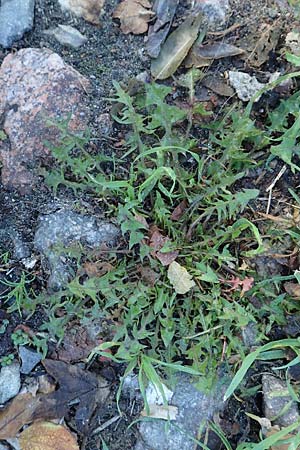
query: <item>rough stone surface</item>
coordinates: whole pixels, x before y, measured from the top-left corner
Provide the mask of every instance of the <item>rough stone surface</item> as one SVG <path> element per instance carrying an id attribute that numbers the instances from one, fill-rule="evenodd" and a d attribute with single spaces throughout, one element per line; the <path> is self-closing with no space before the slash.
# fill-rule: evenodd
<path id="1" fill-rule="evenodd" d="M 33 25 L 35 0 L 2 0 L 0 8 L 0 45 L 6 48 L 10 47 L 16 40 L 21 39 L 25 32 L 31 30 Z"/>
<path id="2" fill-rule="evenodd" d="M 104 0 L 58 0 L 62 8 L 68 10 L 78 16 L 83 18 L 88 21 L 94 24 L 99 24 L 99 18 L 102 8 L 104 4 Z"/>
<path id="3" fill-rule="evenodd" d="M 229 0 L 201 0 L 196 2 L 195 12 L 197 13 L 201 12 L 206 20 L 207 24 L 209 30 L 213 30 L 218 28 L 225 23 L 231 8 L 230 9 Z"/>
<path id="4" fill-rule="evenodd" d="M 229 71 L 229 81 L 231 85 L 236 91 L 238 97 L 243 101 L 248 101 L 260 90 L 266 85 L 259 82 L 254 76 L 250 76 L 249 74 L 242 72 Z"/>
<path id="5" fill-rule="evenodd" d="M 93 217 L 84 215 L 68 210 L 64 210 L 40 217 L 40 222 L 35 234 L 34 242 L 35 248 L 47 258 L 51 273 L 49 278 L 48 285 L 49 289 L 54 290 L 59 290 L 71 279 L 70 269 L 65 256 L 60 248 L 64 248 L 74 244 L 79 243 L 90 248 L 96 248 L 105 245 L 109 246 L 114 245 L 119 234 L 119 229 L 111 223 L 98 221 Z"/>
<path id="6" fill-rule="evenodd" d="M 42 358 L 40 354 L 35 351 L 28 348 L 24 346 L 20 346 L 19 349 L 19 355 L 21 359 L 22 363 L 20 372 L 23 374 L 29 374 L 36 365 L 40 362 Z"/>
<path id="7" fill-rule="evenodd" d="M 292 400 L 287 388 L 286 382 L 272 375 L 265 374 L 262 379 L 263 392 L 264 414 L 266 418 L 272 421 L 275 425 L 279 425 L 281 427 L 285 427 L 291 425 L 299 420 L 299 412 L 297 402 L 292 402 L 290 407 L 284 412 L 283 411 Z M 276 420 L 273 419 L 278 416 Z"/>
<path id="8" fill-rule="evenodd" d="M 20 389 L 21 382 L 20 381 L 20 367 L 18 363 L 13 363 L 8 366 L 1 367 L 0 376 L 0 405 L 5 403 L 9 400 L 17 395 Z"/>
<path id="9" fill-rule="evenodd" d="M 45 31 L 45 34 L 52 35 L 57 39 L 57 41 L 64 45 L 68 45 L 77 49 L 87 42 L 87 38 L 77 30 L 73 27 L 68 25 L 61 25 L 59 24 L 56 28 L 50 29 Z"/>
<path id="10" fill-rule="evenodd" d="M 222 399 L 224 393 L 221 388 L 215 395 L 202 393 L 193 385 L 191 380 L 188 376 L 180 375 L 172 400 L 168 403 L 178 407 L 178 413 L 176 421 L 166 424 L 166 421 L 162 420 L 149 421 L 141 422 L 139 429 L 141 437 L 138 441 L 134 450 L 195 450 L 195 442 L 187 437 L 189 436 L 196 438 L 201 424 L 212 418 L 214 413 L 221 410 L 224 406 Z"/>
<path id="11" fill-rule="evenodd" d="M 49 156 L 50 151 L 45 144 L 46 140 L 54 145 L 58 143 L 59 131 L 48 123 L 47 119 L 55 121 L 71 116 L 69 124 L 69 129 L 76 132 L 85 128 L 87 120 L 87 110 L 84 106 L 84 94 L 90 83 L 74 69 L 66 64 L 59 55 L 46 49 L 38 49 L 28 48 L 9 55 L 4 59 L 0 71 L 0 122 L 8 138 L 0 141 L 0 159 L 2 163 L 2 182 L 5 187 L 16 187 L 21 193 L 29 192 L 36 179 L 36 167 Z"/>
<path id="12" fill-rule="evenodd" d="M 0 444 L 0 450 L 9 450 L 9 447 L 8 446 L 1 443 Z"/>

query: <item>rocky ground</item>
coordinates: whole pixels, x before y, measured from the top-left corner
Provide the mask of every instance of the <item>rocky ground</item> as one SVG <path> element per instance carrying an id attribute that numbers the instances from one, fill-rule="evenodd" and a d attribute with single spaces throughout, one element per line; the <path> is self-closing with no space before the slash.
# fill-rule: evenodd
<path id="1" fill-rule="evenodd" d="M 88 354 L 112 332 L 98 311 L 90 322 L 70 321 L 62 343 L 50 339 L 42 328 L 49 311 L 42 302 L 32 315 L 30 304 L 25 312 L 13 307 L 19 301 L 24 305 L 24 286 L 9 294 L 24 272 L 32 278 L 30 289 L 36 294 L 60 299 L 59 292 L 74 276 L 76 269 L 76 251 L 67 255 L 70 245 L 79 244 L 95 252 L 109 252 L 111 248 L 126 251 L 114 211 L 115 199 L 109 196 L 100 199 L 90 192 L 78 190 L 59 185 L 54 191 L 46 184 L 47 174 L 55 163 L 50 148 L 59 147 L 62 132 L 66 130 L 60 121 L 68 119 L 68 131 L 80 134 L 89 127 L 90 135 L 81 145 L 96 159 L 100 155 L 118 159 L 124 151 L 122 143 L 126 136 L 123 126 L 113 121 L 110 98 L 114 93 L 113 80 L 121 83 L 134 96 L 138 83 L 151 81 L 149 46 L 144 32 L 126 34 L 113 14 L 119 2 L 115 0 L 97 1 L 19 0 L 1 0 L 0 5 L 0 150 L 1 172 L 0 199 L 0 250 L 2 261 L 0 271 L 0 358 L 14 356 L 14 362 L 2 367 L 0 374 L 0 405 L 6 406 L 20 395 L 32 396 L 30 406 L 27 397 L 18 398 L 23 408 L 13 405 L 12 410 L 24 414 L 24 409 L 31 412 L 18 428 L 7 411 L 0 418 L 0 449 L 32 448 L 15 441 L 22 426 L 38 419 L 62 419 L 76 433 L 82 449 L 189 450 L 195 449 L 204 429 L 201 424 L 216 418 L 234 448 L 241 442 L 257 438 L 259 425 L 250 425 L 250 418 L 243 413 L 247 409 L 258 417 L 264 403 L 264 416 L 269 419 L 275 416 L 290 402 L 293 406 L 277 420 L 277 427 L 289 426 L 299 419 L 298 407 L 278 378 L 268 372 L 268 363 L 259 370 L 265 373 L 262 383 L 263 395 L 253 395 L 242 405 L 237 397 L 226 404 L 222 398 L 230 382 L 228 371 L 221 365 L 217 374 L 218 382 L 214 390 L 204 392 L 194 387 L 188 374 L 180 375 L 169 394 L 177 413 L 176 421 L 144 420 L 140 423 L 143 402 L 136 375 L 131 374 L 126 378 L 118 407 L 117 401 L 119 381 L 126 367 L 111 363 L 103 354 L 96 362 L 87 362 Z M 190 13 L 202 12 L 202 27 L 206 27 L 210 42 L 224 42 L 235 49 L 224 48 L 224 57 L 198 55 L 197 66 L 206 71 L 207 77 L 195 87 L 195 95 L 200 102 L 206 102 L 217 118 L 228 104 L 238 99 L 246 102 L 273 77 L 289 72 L 287 61 L 280 56 L 286 47 L 286 35 L 297 23 L 295 7 L 284 0 L 259 0 L 247 1 L 223 0 L 187 1 L 179 0 L 171 29 L 176 29 Z M 185 91 L 177 82 L 176 78 L 168 77 L 165 83 L 172 87 L 172 102 L 184 102 Z M 269 271 L 268 276 L 282 273 L 274 261 L 261 258 L 256 261 L 258 271 Z M 256 108 L 262 118 L 266 109 L 282 95 L 280 89 L 269 94 Z M 263 190 L 274 179 L 275 175 L 258 171 L 246 181 L 251 185 L 255 176 Z M 203 441 L 211 450 L 225 448 L 216 433 L 207 433 Z M 126 173 L 128 160 L 118 165 L 98 163 L 105 172 Z M 298 176 L 281 179 L 279 196 L 298 183 Z M 299 335 L 296 317 L 293 334 L 279 327 L 273 330 L 276 338 Z M 48 345 L 38 349 L 31 344 L 35 333 Z M 250 373 L 248 388 L 255 391 L 257 372 Z M 295 89 L 295 85 L 288 82 L 281 88 L 286 96 Z M 244 340 L 251 349 L 251 330 L 249 326 Z M 86 398 L 80 408 L 73 408 L 77 397 Z M 195 139 L 202 139 L 202 130 L 192 129 Z M 53 404 L 63 398 L 64 408 L 56 410 Z M 271 391 L 285 392 L 274 402 Z M 46 362 L 41 363 L 42 354 L 46 347 L 48 352 Z M 153 403 L 162 406 L 164 400 L 157 397 Z M 163 9 L 177 2 L 161 2 Z M 267 39 L 258 42 L 258 37 L 265 34 Z M 187 70 L 182 63 L 179 74 Z M 146 395 L 151 398 L 151 384 Z M 46 377 L 48 385 L 41 388 Z M 26 333 L 32 340 L 26 342 Z"/>

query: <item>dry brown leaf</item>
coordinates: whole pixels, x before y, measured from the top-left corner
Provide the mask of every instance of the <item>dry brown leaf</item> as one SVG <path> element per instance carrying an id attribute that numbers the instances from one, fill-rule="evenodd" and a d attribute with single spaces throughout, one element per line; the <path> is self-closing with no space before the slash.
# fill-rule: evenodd
<path id="1" fill-rule="evenodd" d="M 170 405 L 166 405 L 148 404 L 148 406 L 149 410 L 143 409 L 140 414 L 144 417 L 150 417 L 158 419 L 169 420 L 176 420 L 176 419 L 178 412 L 178 408 L 175 406 Z"/>
<path id="2" fill-rule="evenodd" d="M 188 206 L 188 204 L 186 200 L 184 199 L 176 206 L 171 215 L 170 219 L 174 221 L 177 221 L 182 217 L 186 210 Z"/>
<path id="3" fill-rule="evenodd" d="M 192 280 L 192 276 L 187 272 L 186 268 L 182 266 L 178 263 L 175 261 L 170 264 L 170 265 L 168 269 L 168 278 L 172 285 L 176 293 L 181 294 L 186 294 L 191 288 L 195 286 L 195 282 Z"/>
<path id="4" fill-rule="evenodd" d="M 151 66 L 151 72 L 155 79 L 165 79 L 172 75 L 177 69 L 185 58 L 193 44 L 197 38 L 202 18 L 198 16 L 196 17 L 188 17 L 167 39 L 163 45 L 160 53 L 157 59 L 153 60 Z"/>
<path id="5" fill-rule="evenodd" d="M 270 450 L 289 450 L 290 446 L 290 444 L 286 444 L 282 443 L 281 445 L 280 441 L 274 445 L 270 447 Z M 267 431 L 266 436 L 267 438 L 277 433 L 283 429 L 278 426 L 279 425 L 274 425 Z M 291 434 L 287 434 L 281 441 L 295 437 Z"/>
<path id="6" fill-rule="evenodd" d="M 154 14 L 151 10 L 151 3 L 147 0 L 123 0 L 117 7 L 114 11 L 113 18 L 118 18 L 121 23 L 121 29 L 124 34 L 127 34 L 131 33 L 136 34 L 140 34 L 145 33 L 148 29 L 148 22 L 152 20 Z"/>
<path id="7" fill-rule="evenodd" d="M 285 283 L 284 284 L 284 288 L 286 292 L 294 298 L 300 300 L 300 285 L 299 283 L 287 282 Z"/>
<path id="8" fill-rule="evenodd" d="M 245 53 L 244 50 L 233 45 L 224 43 L 225 42 L 219 42 L 221 43 L 216 43 L 203 45 L 199 45 L 195 46 L 194 50 L 201 58 L 208 59 L 220 59 L 240 55 Z"/>
<path id="9" fill-rule="evenodd" d="M 7 407 L 0 411 L 0 439 L 5 439 L 14 438 L 19 430 L 27 423 L 31 422 L 33 414 L 39 402 L 39 396 L 33 396 L 29 393 L 24 394 L 20 394 L 14 398 L 10 404 Z"/>
<path id="10" fill-rule="evenodd" d="M 213 75 L 209 75 L 204 77 L 202 81 L 202 85 L 219 95 L 221 96 L 230 97 L 234 95 L 235 93 L 234 89 L 230 86 L 228 84 L 226 80 L 215 76 Z"/>
<path id="11" fill-rule="evenodd" d="M 97 261 L 95 262 L 85 262 L 82 266 L 79 271 L 79 275 L 85 274 L 89 277 L 101 277 L 107 273 L 113 270 L 113 265 L 108 262 L 104 261 Z"/>
<path id="12" fill-rule="evenodd" d="M 79 450 L 79 447 L 75 438 L 71 432 L 64 426 L 55 424 L 51 422 L 40 421 L 34 423 L 23 431 L 20 435 L 19 440 L 20 446 L 22 450 Z"/>
<path id="13" fill-rule="evenodd" d="M 87 328 L 78 324 L 71 323 L 68 327 L 64 335 L 64 337 L 60 345 L 53 353 L 53 358 L 66 362 L 70 363 L 74 362 L 83 361 L 88 357 L 92 350 L 94 348 L 99 345 L 100 342 L 99 339 L 92 339 L 89 334 Z"/>
<path id="14" fill-rule="evenodd" d="M 41 394 L 34 397 L 30 394 L 19 394 L 4 410 L 0 411 L 0 439 L 4 439 L 15 437 L 16 433 L 26 424 L 38 419 L 49 420 L 65 416 L 69 411 L 71 404 L 75 411 L 75 427 L 81 433 L 86 433 L 89 425 L 89 420 L 95 409 L 99 405 L 104 403 L 109 393 L 109 388 L 106 381 L 90 372 L 60 361 L 48 360 L 44 360 L 43 364 L 47 371 L 59 384 L 59 388 L 55 391 L 45 395 Z"/>
<path id="15" fill-rule="evenodd" d="M 278 22 L 276 22 L 271 25 L 265 24 L 262 25 L 261 30 L 258 31 L 258 36 L 261 36 L 257 41 L 257 36 L 254 36 L 254 42 L 255 44 L 248 58 L 249 64 L 254 67 L 259 67 L 267 61 L 269 60 L 270 52 L 275 50 L 281 33 L 281 29 Z"/>
<path id="16" fill-rule="evenodd" d="M 166 252 L 162 252 L 161 249 L 167 244 L 171 242 L 170 238 L 163 236 L 155 225 L 150 230 L 150 241 L 149 246 L 152 248 L 151 255 L 159 260 L 164 267 L 172 263 L 177 257 L 179 253 L 177 250 L 173 251 Z"/>
<path id="17" fill-rule="evenodd" d="M 154 287 L 158 280 L 160 276 L 159 273 L 155 272 L 150 266 L 140 266 L 138 269 L 139 272 L 143 281 L 147 284 L 152 287 Z"/>

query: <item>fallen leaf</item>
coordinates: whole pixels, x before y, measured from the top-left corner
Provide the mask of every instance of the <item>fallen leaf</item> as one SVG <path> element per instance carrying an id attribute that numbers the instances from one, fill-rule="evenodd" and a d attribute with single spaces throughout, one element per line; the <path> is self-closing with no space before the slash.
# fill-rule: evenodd
<path id="1" fill-rule="evenodd" d="M 300 285 L 299 283 L 287 282 L 285 283 L 284 284 L 284 288 L 286 292 L 294 298 L 300 300 Z"/>
<path id="2" fill-rule="evenodd" d="M 265 23 L 261 25 L 261 29 L 257 31 L 257 35 L 253 36 L 254 47 L 251 52 L 247 60 L 250 65 L 257 68 L 263 65 L 267 61 L 268 61 L 270 56 L 270 52 L 275 50 L 281 33 L 281 29 L 277 20 L 271 25 Z M 260 36 L 258 40 L 256 37 Z"/>
<path id="3" fill-rule="evenodd" d="M 73 362 L 84 361 L 89 355 L 93 348 L 99 345 L 99 339 L 92 339 L 89 335 L 88 330 L 84 327 L 77 324 L 72 323 L 67 329 L 65 333 L 62 341 L 59 347 L 54 351 L 54 355 L 51 354 L 51 356 L 62 361 L 70 363 Z"/>
<path id="4" fill-rule="evenodd" d="M 176 420 L 176 419 L 178 412 L 178 408 L 175 406 L 170 405 L 166 405 L 148 404 L 148 410 L 144 409 L 140 412 L 143 417 L 150 417 L 158 419 L 169 420 Z"/>
<path id="5" fill-rule="evenodd" d="M 19 439 L 20 446 L 22 450 L 79 450 L 79 447 L 75 438 L 71 432 L 64 426 L 55 424 L 51 422 L 40 421 L 33 424 L 27 428 L 20 434 Z"/>
<path id="6" fill-rule="evenodd" d="M 29 393 L 17 395 L 7 407 L 0 411 L 0 439 L 5 439 L 14 438 L 19 430 L 26 424 L 31 422 L 33 414 L 40 400 L 40 396 L 34 396 Z"/>
<path id="7" fill-rule="evenodd" d="M 295 435 L 291 434 L 286 434 L 282 439 L 276 442 L 276 444 L 271 446 L 270 449 L 271 450 L 288 450 L 291 448 L 290 444 L 283 442 L 285 441 L 292 438 L 295 438 Z M 267 431 L 265 436 L 268 438 L 279 432 L 284 430 L 284 428 L 280 428 L 278 425 L 274 425 Z"/>
<path id="8" fill-rule="evenodd" d="M 186 210 L 188 205 L 187 201 L 184 199 L 176 206 L 172 213 L 170 217 L 171 220 L 176 221 L 177 221 L 182 217 Z"/>
<path id="9" fill-rule="evenodd" d="M 170 265 L 168 269 L 168 278 L 174 288 L 175 292 L 179 294 L 186 294 L 191 288 L 195 286 L 195 282 L 192 280 L 192 276 L 187 272 L 186 268 L 182 266 L 174 260 Z"/>
<path id="10" fill-rule="evenodd" d="M 197 53 L 200 58 L 207 59 L 212 59 L 210 60 L 219 59 L 240 55 L 245 53 L 245 51 L 233 45 L 224 43 L 225 42 L 219 42 L 221 43 L 216 43 L 204 45 L 193 46 L 193 51 Z"/>
<path id="11" fill-rule="evenodd" d="M 245 292 L 249 291 L 253 286 L 254 280 L 254 278 L 252 277 L 246 277 L 246 278 L 242 280 L 238 277 L 234 277 L 230 280 L 219 280 L 226 283 L 227 283 L 231 285 L 231 288 L 227 291 L 235 291 L 239 289 L 240 287 L 242 288 L 241 292 L 241 296 L 243 296 Z"/>
<path id="12" fill-rule="evenodd" d="M 93 24 L 97 25 L 100 23 L 99 18 L 101 12 L 104 5 L 104 0 L 59 0 L 61 7 L 70 11 L 74 13 L 76 16 L 81 17 Z"/>
<path id="13" fill-rule="evenodd" d="M 95 262 L 86 262 L 81 266 L 79 271 L 78 272 L 79 276 L 80 275 L 86 274 L 89 278 L 96 277 L 101 277 L 112 270 L 113 269 L 113 265 L 105 261 L 97 261 Z"/>
<path id="14" fill-rule="evenodd" d="M 229 97 L 234 96 L 235 92 L 233 88 L 227 84 L 226 80 L 212 75 L 209 75 L 204 77 L 202 81 L 202 85 L 219 95 L 222 96 Z"/>
<path id="15" fill-rule="evenodd" d="M 78 432 L 84 434 L 88 431 L 89 420 L 94 411 L 96 406 L 104 403 L 109 393 L 109 388 L 105 380 L 86 370 L 81 369 L 77 366 L 68 364 L 64 362 L 47 359 L 42 362 L 47 372 L 59 383 L 59 388 L 55 391 L 47 395 L 43 396 L 43 401 L 38 406 L 34 414 L 34 419 L 52 419 L 65 416 L 68 412 L 71 406 L 75 408 L 75 427 Z"/>
<path id="16" fill-rule="evenodd" d="M 155 0 L 153 7 L 153 11 L 156 17 L 155 23 L 149 27 L 148 37 L 147 41 L 146 48 L 148 55 L 152 58 L 157 58 L 160 52 L 162 44 L 163 44 L 168 34 L 173 21 L 174 16 L 179 2 L 179 0 Z"/>
<path id="17" fill-rule="evenodd" d="M 172 263 L 177 257 L 179 253 L 176 249 L 175 251 L 163 252 L 161 251 L 166 244 L 171 243 L 170 238 L 163 236 L 155 225 L 150 230 L 150 241 L 149 246 L 152 248 L 151 255 L 159 260 L 164 267 Z"/>
<path id="18" fill-rule="evenodd" d="M 201 24 L 202 16 L 200 15 L 194 17 L 188 17 L 166 40 L 157 59 L 153 60 L 151 66 L 151 72 L 155 79 L 166 79 L 174 73 L 183 61 L 191 47 L 197 38 L 199 30 Z"/>
<path id="19" fill-rule="evenodd" d="M 148 222 L 147 221 L 145 217 L 139 214 L 135 214 L 134 219 L 135 217 L 135 220 L 142 224 L 144 227 L 144 228 L 148 230 L 149 228 Z"/>
<path id="20" fill-rule="evenodd" d="M 90 418 L 97 406 L 104 403 L 109 393 L 109 389 L 105 380 L 87 371 L 63 362 L 48 359 L 42 362 L 48 373 L 58 382 L 59 388 L 53 392 L 44 395 L 40 394 L 34 397 L 29 393 L 17 395 L 14 399 L 4 410 L 0 411 L 0 439 L 5 439 L 13 437 L 24 425 L 39 419 L 47 420 L 56 419 L 67 415 L 71 407 L 75 409 L 75 422 L 74 426 L 78 432 L 83 434 L 87 432 Z"/>
<path id="21" fill-rule="evenodd" d="M 123 0 L 116 8 L 113 14 L 113 18 L 119 18 L 121 25 L 121 29 L 124 34 L 128 34 L 131 33 L 136 34 L 140 34 L 145 33 L 148 29 L 148 22 L 152 20 L 154 14 L 151 10 L 151 3 L 147 0 Z"/>
<path id="22" fill-rule="evenodd" d="M 147 284 L 152 287 L 154 287 L 160 276 L 159 273 L 155 272 L 150 266 L 140 266 L 138 269 L 139 272 L 143 281 Z"/>

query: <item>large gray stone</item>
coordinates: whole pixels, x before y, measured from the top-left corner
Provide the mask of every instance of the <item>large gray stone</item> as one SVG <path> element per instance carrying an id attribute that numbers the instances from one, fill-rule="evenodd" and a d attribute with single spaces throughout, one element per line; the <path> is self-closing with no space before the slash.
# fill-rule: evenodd
<path id="1" fill-rule="evenodd" d="M 35 0 L 2 0 L 0 10 L 0 45 L 6 48 L 11 47 L 14 42 L 22 37 L 25 32 L 31 30 L 33 25 Z"/>
<path id="2" fill-rule="evenodd" d="M 199 431 L 200 426 L 205 425 L 208 420 L 212 419 L 214 413 L 223 409 L 225 405 L 223 401 L 223 397 L 225 390 L 225 386 L 221 387 L 214 393 L 207 393 L 202 392 L 195 387 L 191 378 L 185 375 L 180 375 L 172 399 L 169 404 L 178 407 L 178 413 L 176 421 L 166 422 L 165 420 L 145 421 L 139 425 L 140 437 L 135 447 L 135 450 L 195 450 L 195 442 L 192 438 L 196 439 Z"/>
<path id="3" fill-rule="evenodd" d="M 47 258 L 51 273 L 48 282 L 48 289 L 56 291 L 64 287 L 71 278 L 70 268 L 64 250 L 69 247 L 75 244 L 79 244 L 92 249 L 99 248 L 104 245 L 109 247 L 115 244 L 119 234 L 119 229 L 111 223 L 99 221 L 94 217 L 77 213 L 70 210 L 62 210 L 51 214 L 40 217 L 40 222 L 35 234 L 34 242 L 35 248 Z"/>
<path id="4" fill-rule="evenodd" d="M 20 381 L 20 365 L 17 363 L 13 363 L 8 366 L 1 367 L 0 375 L 0 405 L 5 403 L 9 400 L 17 395 L 20 389 L 21 382 Z"/>

